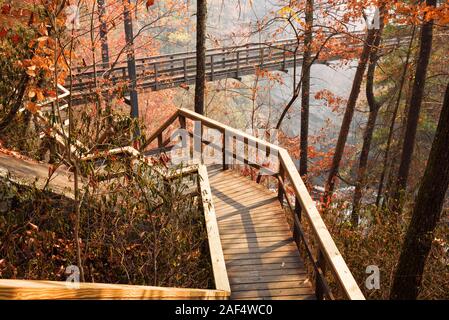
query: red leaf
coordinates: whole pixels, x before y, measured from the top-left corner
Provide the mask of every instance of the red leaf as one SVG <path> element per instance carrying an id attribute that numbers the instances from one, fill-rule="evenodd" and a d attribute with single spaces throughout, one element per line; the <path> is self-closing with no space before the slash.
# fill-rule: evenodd
<path id="1" fill-rule="evenodd" d="M 8 33 L 7 29 L 3 28 L 1 28 L 0 31 L 0 38 L 4 38 L 7 34 Z"/>
<path id="2" fill-rule="evenodd" d="M 2 14 L 6 14 L 6 15 L 10 13 L 11 9 L 11 8 L 10 4 L 6 4 L 2 6 L 1 11 Z"/>
<path id="3" fill-rule="evenodd" d="M 147 10 L 150 6 L 154 5 L 154 2 L 156 1 L 152 0 L 147 0 L 146 2 L 146 6 Z"/>
<path id="4" fill-rule="evenodd" d="M 16 45 L 21 41 L 21 37 L 18 35 L 16 34 L 11 37 L 12 42 Z"/>

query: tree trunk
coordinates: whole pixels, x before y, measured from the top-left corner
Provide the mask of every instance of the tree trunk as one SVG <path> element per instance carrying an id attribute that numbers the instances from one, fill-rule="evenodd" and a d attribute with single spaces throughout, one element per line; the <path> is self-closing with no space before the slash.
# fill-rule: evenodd
<path id="1" fill-rule="evenodd" d="M 380 13 L 380 21 L 379 28 L 375 33 L 375 38 L 373 42 L 373 47 L 370 54 L 369 64 L 367 73 L 366 92 L 367 100 L 369 107 L 369 115 L 364 134 L 363 143 L 358 166 L 357 175 L 353 200 L 353 208 L 351 218 L 353 226 L 357 226 L 359 221 L 359 212 L 362 196 L 362 191 L 365 185 L 366 172 L 371 144 L 377 118 L 378 113 L 381 106 L 381 103 L 377 101 L 374 95 L 374 77 L 378 59 L 379 59 L 378 52 L 384 26 L 384 14 L 385 8 L 383 4 L 379 9 Z"/>
<path id="2" fill-rule="evenodd" d="M 422 280 L 422 276 L 427 258 L 429 254 L 434 236 L 434 230 L 440 218 L 445 196 L 449 185 L 449 150 L 447 142 L 449 139 L 449 82 L 446 91 L 442 110 L 426 168 L 412 214 L 412 218 L 408 228 L 396 271 L 390 296 L 391 299 L 416 299 L 419 293 Z"/>
<path id="3" fill-rule="evenodd" d="M 124 0 L 124 24 L 126 40 L 127 52 L 127 62 L 129 81 L 129 86 L 131 106 L 131 117 L 135 118 L 139 118 L 138 96 L 136 87 L 136 83 L 137 79 L 135 58 L 134 49 L 134 41 L 132 20 L 129 8 L 130 4 L 130 0 Z M 134 131 L 135 136 L 139 136 L 140 134 L 138 128 Z"/>
<path id="4" fill-rule="evenodd" d="M 400 80 L 398 98 L 397 96 L 396 104 L 394 108 L 390 124 L 386 148 L 384 155 L 383 162 L 383 166 L 378 189 L 376 201 L 376 206 L 379 207 L 383 191 L 383 187 L 386 175 L 389 160 L 390 150 L 393 138 L 394 129 L 399 108 L 402 97 L 402 92 L 406 77 L 407 72 L 409 65 L 410 56 L 412 51 L 412 45 L 414 40 L 416 27 L 413 26 L 412 32 L 407 53 L 406 58 L 402 72 Z"/>
<path id="5" fill-rule="evenodd" d="M 336 176 L 337 176 L 344 149 L 349 132 L 350 126 L 354 113 L 356 104 L 360 91 L 360 89 L 366 67 L 375 36 L 376 30 L 372 29 L 369 29 L 366 37 L 361 56 L 360 56 L 351 91 L 347 104 L 340 131 L 327 181 L 325 187 L 324 200 L 326 204 L 330 199 L 334 190 Z"/>
<path id="6" fill-rule="evenodd" d="M 194 106 L 195 112 L 200 114 L 204 114 L 205 98 L 205 85 L 206 63 L 206 33 L 207 11 L 207 0 L 197 0 L 197 28 L 196 59 L 196 75 L 195 98 Z"/>
<path id="7" fill-rule="evenodd" d="M 400 211 L 402 205 L 401 196 L 406 188 L 413 152 L 422 101 L 425 87 L 427 68 L 430 58 L 433 35 L 433 20 L 430 20 L 423 23 L 421 31 L 420 50 L 415 75 L 406 126 L 406 130 L 402 150 L 402 154 L 397 178 L 396 189 L 393 198 L 393 211 Z M 427 0 L 426 3 L 429 6 L 436 6 L 436 0 Z"/>
<path id="8" fill-rule="evenodd" d="M 299 172 L 302 177 L 307 176 L 308 167 L 307 163 L 308 159 L 308 142 L 309 120 L 310 90 L 311 53 L 312 35 L 314 7 L 314 0 L 307 0 L 305 12 L 306 30 L 305 30 L 303 59 L 302 68 L 302 84 L 301 107 L 301 121 L 300 144 L 300 161 Z"/>
<path id="9" fill-rule="evenodd" d="M 97 0 L 98 12 L 100 24 L 100 32 L 101 46 L 102 58 L 103 68 L 105 68 L 109 67 L 109 51 L 107 34 L 108 32 L 107 25 L 105 19 L 106 10 L 105 5 L 105 0 Z"/>

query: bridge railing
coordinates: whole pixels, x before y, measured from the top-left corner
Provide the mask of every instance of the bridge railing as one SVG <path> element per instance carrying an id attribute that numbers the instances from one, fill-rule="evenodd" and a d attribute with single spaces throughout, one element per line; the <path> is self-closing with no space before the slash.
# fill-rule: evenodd
<path id="1" fill-rule="evenodd" d="M 286 200 L 290 208 L 293 234 L 299 250 L 312 266 L 312 274 L 318 299 L 334 299 L 335 296 L 327 280 L 327 275 L 332 278 L 345 298 L 353 300 L 365 299 L 361 291 L 333 240 L 292 159 L 285 149 L 239 130 L 232 128 L 214 120 L 185 109 L 179 109 L 153 134 L 149 138 L 142 148 L 146 148 L 157 142 L 158 150 L 188 149 L 191 156 L 198 155 L 200 160 L 206 156 L 205 151 L 207 147 L 221 153 L 221 164 L 224 170 L 237 165 L 252 167 L 259 172 L 257 182 L 261 181 L 262 174 L 275 178 L 278 183 L 278 198 L 282 205 Z M 265 163 L 254 161 L 255 158 L 250 155 L 253 147 L 263 149 L 266 155 L 274 156 L 277 163 L 268 169 Z M 188 136 L 193 138 L 193 143 L 177 140 L 174 146 L 171 138 L 177 122 L 180 128 L 188 132 Z M 221 144 L 216 141 L 212 141 L 204 136 L 204 129 L 215 129 L 221 134 Z M 243 143 L 242 152 L 238 152 L 237 141 Z M 189 124 L 187 120 L 196 121 L 198 125 Z M 293 195 L 287 193 L 287 190 L 292 190 Z M 301 252 L 300 248 L 305 248 L 305 253 Z M 310 244 L 311 239 L 316 246 Z M 307 224 L 308 230 L 304 231 Z"/>
<path id="2" fill-rule="evenodd" d="M 255 72 L 255 67 L 268 70 L 286 70 L 301 61 L 301 52 L 297 50 L 298 44 L 297 39 L 288 39 L 264 43 L 250 43 L 245 45 L 206 50 L 206 81 L 212 81 L 229 77 L 238 78 Z M 148 89 L 158 90 L 188 84 L 194 82 L 196 71 L 196 52 L 183 52 L 179 53 L 136 59 L 137 79 L 137 88 Z M 92 66 L 75 68 L 72 87 L 73 94 L 76 96 L 94 90 L 94 75 L 99 79 L 100 87 L 110 88 L 120 84 L 126 85 L 128 81 L 128 70 L 126 62 L 122 61 L 109 68 L 103 68 L 99 65 L 95 74 Z M 355 49 L 363 44 L 361 42 L 350 47 Z M 334 39 L 340 39 L 344 36 L 335 36 Z M 297 56 L 293 55 L 297 51 Z"/>
<path id="3" fill-rule="evenodd" d="M 240 79 L 240 77 L 256 73 L 258 69 L 271 71 L 278 70 L 285 71 L 302 61 L 301 51 L 294 54 L 297 45 L 292 41 L 287 41 L 282 44 L 270 45 L 245 46 L 230 50 L 225 49 L 209 51 L 206 56 L 206 81 L 213 81 L 228 78 Z M 137 88 L 143 90 L 161 90 L 180 86 L 186 88 L 195 81 L 196 73 L 196 58 L 194 54 L 181 55 L 174 54 L 156 58 L 151 57 L 142 59 L 136 66 L 137 74 Z M 105 92 L 110 89 L 128 87 L 128 66 L 121 64 L 109 70 L 99 68 L 96 74 L 97 82 L 94 81 L 94 73 L 90 71 L 74 75 L 72 85 L 72 102 L 76 104 L 81 103 L 91 96 L 99 89 Z M 326 56 L 326 48 L 322 53 L 325 58 L 315 61 L 321 63 L 340 59 L 340 56 Z M 384 49 L 387 50 L 396 45 L 395 39 L 391 39 L 384 42 Z M 361 43 L 348 46 L 348 50 L 355 50 L 363 44 Z"/>

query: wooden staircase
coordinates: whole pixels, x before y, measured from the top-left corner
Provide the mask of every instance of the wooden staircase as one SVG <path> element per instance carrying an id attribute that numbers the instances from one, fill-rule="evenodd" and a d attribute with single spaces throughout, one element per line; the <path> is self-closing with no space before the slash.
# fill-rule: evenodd
<path id="1" fill-rule="evenodd" d="M 209 177 L 219 229 L 221 242 L 231 289 L 231 299 L 294 299 L 298 300 L 315 299 L 315 293 L 306 272 L 303 261 L 300 256 L 293 238 L 291 229 L 287 222 L 285 213 L 280 204 L 275 193 L 268 190 L 262 186 L 230 170 L 220 171 L 209 169 Z"/>

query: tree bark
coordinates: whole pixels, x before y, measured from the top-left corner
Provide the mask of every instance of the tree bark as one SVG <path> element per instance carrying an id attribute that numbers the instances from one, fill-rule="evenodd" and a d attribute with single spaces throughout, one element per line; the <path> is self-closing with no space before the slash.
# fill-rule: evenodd
<path id="1" fill-rule="evenodd" d="M 353 208 L 351 216 L 352 224 L 353 226 L 357 226 L 359 221 L 359 213 L 362 196 L 363 196 L 362 191 L 365 185 L 366 173 L 368 162 L 370 149 L 378 113 L 382 103 L 376 100 L 374 93 L 374 78 L 377 62 L 379 58 L 378 52 L 384 26 L 384 14 L 385 8 L 383 4 L 379 9 L 380 13 L 380 21 L 379 28 L 375 34 L 375 38 L 373 42 L 373 47 L 370 54 L 369 64 L 367 73 L 366 92 L 367 100 L 369 107 L 369 114 L 367 124 L 365 129 L 362 148 L 359 160 L 359 164 L 358 168 L 354 194 L 353 199 Z"/>
<path id="2" fill-rule="evenodd" d="M 425 87 L 426 75 L 431 52 L 433 35 L 433 20 L 431 19 L 423 23 L 421 30 L 420 48 L 415 75 L 406 126 L 406 130 L 403 143 L 401 159 L 397 178 L 396 189 L 393 196 L 392 209 L 396 212 L 400 211 L 402 206 L 401 196 L 406 188 L 411 163 L 414 150 L 414 146 L 419 118 L 422 101 Z M 436 0 L 427 0 L 426 2 L 427 6 L 436 6 Z"/>
<path id="3" fill-rule="evenodd" d="M 195 112 L 200 114 L 204 114 L 205 98 L 205 86 L 206 64 L 206 33 L 207 11 L 207 0 L 197 0 L 197 31 L 196 35 L 197 39 L 196 48 L 196 75 L 195 98 L 194 106 Z"/>
<path id="4" fill-rule="evenodd" d="M 300 159 L 299 172 L 302 177 L 306 176 L 308 171 L 308 142 L 309 120 L 310 94 L 310 73 L 312 65 L 311 64 L 311 52 L 314 6 L 314 0 L 306 0 L 305 16 L 306 28 L 304 38 L 304 48 L 302 68 L 302 72 L 301 107 L 301 119 L 300 142 Z"/>
<path id="5" fill-rule="evenodd" d="M 337 142 L 335 151 L 332 162 L 327 181 L 326 180 L 325 189 L 324 202 L 328 203 L 333 193 L 335 185 L 335 180 L 337 176 L 344 149 L 349 132 L 351 122 L 354 114 L 356 103 L 358 98 L 363 77 L 375 36 L 376 30 L 372 29 L 368 29 L 365 41 L 355 74 L 352 87 L 346 108 Z"/>
<path id="6" fill-rule="evenodd" d="M 107 24 L 105 20 L 106 9 L 105 4 L 105 0 L 97 0 L 98 12 L 100 24 L 100 32 L 101 46 L 102 58 L 103 68 L 108 68 L 109 66 L 109 51 L 107 34 L 108 32 Z"/>
<path id="7" fill-rule="evenodd" d="M 395 275 L 390 295 L 390 299 L 416 299 L 419 293 L 426 260 L 429 254 L 434 236 L 434 231 L 440 218 L 445 196 L 449 185 L 449 150 L 447 142 L 449 139 L 449 82 L 446 91 L 442 110 L 426 168 L 412 214 L 412 218 L 408 228 Z"/>
<path id="8" fill-rule="evenodd" d="M 129 81 L 129 86 L 131 106 L 131 117 L 135 118 L 139 118 L 138 96 L 136 87 L 136 83 L 137 79 L 135 58 L 134 49 L 134 41 L 132 20 L 129 8 L 130 6 L 130 0 L 123 0 L 124 8 L 124 25 L 126 41 L 127 53 L 127 62 Z M 141 135 L 137 127 L 134 133 L 135 137 Z"/>

